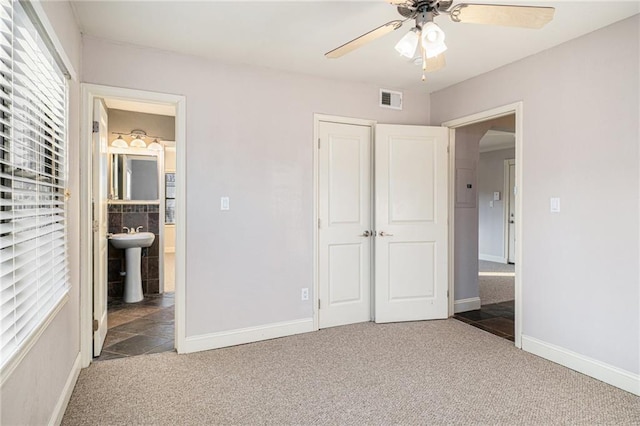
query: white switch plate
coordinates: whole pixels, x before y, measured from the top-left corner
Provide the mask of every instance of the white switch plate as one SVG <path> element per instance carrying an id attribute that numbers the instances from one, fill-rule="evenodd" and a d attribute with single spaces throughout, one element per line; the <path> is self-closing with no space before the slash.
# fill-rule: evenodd
<path id="1" fill-rule="evenodd" d="M 494 207 L 494 201 L 492 200 L 490 201 L 489 202 L 489 207 L 492 208 Z"/>
<path id="2" fill-rule="evenodd" d="M 301 300 L 305 301 L 309 299 L 309 289 L 307 288 L 302 288 L 301 293 Z"/>
<path id="3" fill-rule="evenodd" d="M 220 202 L 221 200 L 220 209 L 223 210 L 229 210 L 229 197 L 221 197 Z"/>
<path id="4" fill-rule="evenodd" d="M 553 213 L 559 213 L 560 211 L 560 198 L 556 197 L 552 197 L 551 199 L 550 197 L 550 212 Z"/>
<path id="5" fill-rule="evenodd" d="M 493 200 L 495 201 L 499 201 L 500 199 L 500 192 L 494 192 L 493 195 Z"/>

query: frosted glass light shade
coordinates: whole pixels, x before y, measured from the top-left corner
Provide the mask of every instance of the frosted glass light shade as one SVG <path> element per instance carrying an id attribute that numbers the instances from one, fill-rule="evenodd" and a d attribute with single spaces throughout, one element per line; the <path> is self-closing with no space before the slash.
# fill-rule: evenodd
<path id="1" fill-rule="evenodd" d="M 445 38 L 445 34 L 439 26 L 432 22 L 428 22 L 423 25 L 421 37 L 422 46 L 425 50 L 427 58 L 431 58 L 437 56 L 447 50 L 447 47 L 444 42 Z"/>
<path id="2" fill-rule="evenodd" d="M 395 48 L 401 56 L 408 58 L 413 58 L 415 54 L 419 41 L 418 29 L 413 28 L 396 44 Z"/>
<path id="3" fill-rule="evenodd" d="M 136 137 L 135 139 L 131 141 L 130 145 L 131 147 L 140 148 L 146 148 L 146 144 L 140 137 Z"/>
<path id="4" fill-rule="evenodd" d="M 157 151 L 161 151 L 164 149 L 162 145 L 159 143 L 158 142 L 156 138 L 152 143 L 149 144 L 148 149 Z"/>
<path id="5" fill-rule="evenodd" d="M 442 53 L 447 50 L 447 48 L 446 44 L 442 43 L 441 44 L 430 49 L 426 49 L 426 57 L 429 58 L 433 58 L 441 54 Z"/>
<path id="6" fill-rule="evenodd" d="M 111 146 L 121 148 L 128 148 L 129 146 L 126 141 L 122 138 L 122 135 L 119 135 L 118 138 L 113 141 L 112 140 Z"/>

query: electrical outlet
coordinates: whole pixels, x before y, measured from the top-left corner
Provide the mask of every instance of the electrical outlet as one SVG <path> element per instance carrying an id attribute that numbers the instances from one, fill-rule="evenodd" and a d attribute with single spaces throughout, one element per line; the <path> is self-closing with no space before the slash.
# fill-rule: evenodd
<path id="1" fill-rule="evenodd" d="M 302 288 L 301 293 L 301 300 L 305 301 L 309 299 L 309 289 L 307 288 Z"/>

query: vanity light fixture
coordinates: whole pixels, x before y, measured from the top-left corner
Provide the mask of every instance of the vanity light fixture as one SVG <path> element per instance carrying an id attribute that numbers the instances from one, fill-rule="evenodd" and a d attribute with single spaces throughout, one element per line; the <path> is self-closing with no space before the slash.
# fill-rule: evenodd
<path id="1" fill-rule="evenodd" d="M 136 135 L 135 139 L 132 140 L 130 144 L 131 147 L 136 148 L 146 148 L 146 144 L 139 135 Z"/>
<path id="2" fill-rule="evenodd" d="M 122 138 L 122 135 L 119 135 L 118 138 L 112 141 L 111 146 L 119 148 L 128 148 L 129 146 L 126 141 Z"/>
<path id="3" fill-rule="evenodd" d="M 130 136 L 132 136 L 135 138 L 131 141 L 130 146 L 134 148 L 146 148 L 146 144 L 143 139 L 148 136 L 147 135 L 146 131 L 138 129 L 134 129 L 133 131 L 132 129 Z"/>
<path id="4" fill-rule="evenodd" d="M 147 148 L 156 151 L 162 151 L 164 148 L 162 144 L 158 142 L 158 139 L 163 139 L 159 136 L 152 136 L 147 134 L 146 131 L 139 129 L 135 129 L 128 133 L 122 132 L 112 132 L 112 134 L 117 134 L 118 138 L 111 143 L 111 146 L 121 148 Z M 129 144 L 121 137 L 124 136 L 133 137 L 133 140 Z M 153 138 L 154 140 L 147 146 L 144 140 L 146 138 Z"/>
<path id="5" fill-rule="evenodd" d="M 147 148 L 151 150 L 160 151 L 161 151 L 164 149 L 162 145 L 159 143 L 157 138 L 155 138 L 153 142 L 149 144 Z"/>

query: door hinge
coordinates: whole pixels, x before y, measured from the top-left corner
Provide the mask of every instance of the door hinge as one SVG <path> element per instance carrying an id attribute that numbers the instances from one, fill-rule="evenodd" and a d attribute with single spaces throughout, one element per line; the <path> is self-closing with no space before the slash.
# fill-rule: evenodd
<path id="1" fill-rule="evenodd" d="M 98 133 L 99 131 L 99 122 L 97 121 L 93 121 L 92 126 L 92 132 L 94 133 Z"/>
<path id="2" fill-rule="evenodd" d="M 318 218 L 318 229 L 322 228 L 321 227 L 321 220 L 322 219 Z"/>
<path id="3" fill-rule="evenodd" d="M 318 149 L 320 149 L 321 144 L 321 140 L 319 137 L 318 139 Z"/>
<path id="4" fill-rule="evenodd" d="M 97 232 L 99 229 L 99 222 L 98 220 L 94 220 L 93 223 L 92 228 L 93 232 Z"/>
<path id="5" fill-rule="evenodd" d="M 99 326 L 99 323 L 97 319 L 94 319 L 93 322 L 93 330 L 94 332 L 98 330 Z"/>
<path id="6" fill-rule="evenodd" d="M 447 152 L 449 155 L 450 151 L 450 147 L 451 146 L 447 145 Z"/>
<path id="7" fill-rule="evenodd" d="M 322 308 L 321 307 L 321 302 L 319 298 L 318 300 L 318 309 Z"/>
<path id="8" fill-rule="evenodd" d="M 449 298 L 449 290 L 447 290 L 447 298 Z"/>

